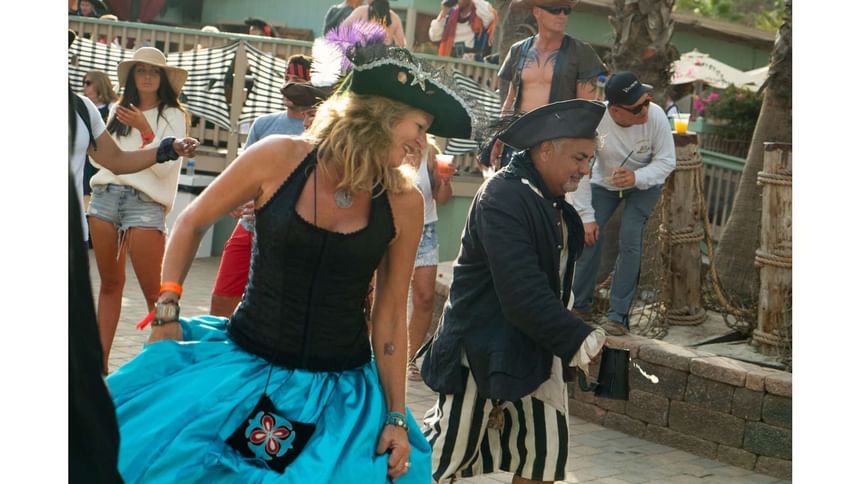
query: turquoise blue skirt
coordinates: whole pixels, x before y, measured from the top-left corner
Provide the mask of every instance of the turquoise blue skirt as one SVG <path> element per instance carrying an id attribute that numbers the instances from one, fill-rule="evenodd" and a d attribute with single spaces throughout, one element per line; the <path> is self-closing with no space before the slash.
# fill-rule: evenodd
<path id="1" fill-rule="evenodd" d="M 377 455 L 375 451 L 387 412 L 375 360 L 353 370 L 339 372 L 314 372 L 274 367 L 267 392 L 277 409 L 288 419 L 315 424 L 316 428 L 308 444 L 282 474 L 248 461 L 224 441 L 247 419 L 263 392 L 270 366 L 266 361 L 238 347 L 226 334 L 227 319 L 209 316 L 181 320 L 184 341 L 163 341 L 147 345 L 139 355 L 111 375 L 107 380 L 116 408 L 120 431 L 119 470 L 126 483 L 188 483 L 192 482 L 257 483 L 269 482 L 310 483 L 387 483 L 387 454 Z M 431 479 L 430 446 L 407 408 L 411 468 L 397 483 L 429 483 Z"/>

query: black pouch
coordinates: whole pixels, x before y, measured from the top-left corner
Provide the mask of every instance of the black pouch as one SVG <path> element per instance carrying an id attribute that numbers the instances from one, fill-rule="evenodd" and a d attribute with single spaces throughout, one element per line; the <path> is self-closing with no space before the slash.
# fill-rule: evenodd
<path id="1" fill-rule="evenodd" d="M 315 429 L 315 424 L 302 423 L 290 420 L 280 415 L 269 397 L 264 393 L 248 417 L 226 440 L 228 444 L 243 456 L 256 461 L 260 464 L 280 473 L 298 456 L 311 437 Z"/>

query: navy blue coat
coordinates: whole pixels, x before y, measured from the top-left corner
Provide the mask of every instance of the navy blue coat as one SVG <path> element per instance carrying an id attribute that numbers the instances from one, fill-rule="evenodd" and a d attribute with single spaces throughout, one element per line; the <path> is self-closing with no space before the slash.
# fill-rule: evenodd
<path id="1" fill-rule="evenodd" d="M 560 197 L 553 199 L 538 195 L 522 178 L 527 179 L 544 193 L 548 193 L 533 164 L 524 153 L 479 189 L 472 203 L 462 237 L 461 249 L 453 269 L 453 281 L 438 329 L 430 345 L 421 369 L 423 380 L 435 391 L 446 394 L 459 393 L 465 390 L 466 376 L 461 367 L 461 354 L 464 349 L 481 397 L 511 401 L 517 400 L 535 391 L 550 375 L 553 356 L 559 356 L 565 363 L 570 361 L 593 328 L 567 310 L 575 259 L 581 254 L 584 239 L 582 222 L 573 208 Z M 562 218 L 567 225 L 569 258 L 562 282 L 559 275 Z M 559 215 L 559 208 L 563 208 L 563 217 Z"/>

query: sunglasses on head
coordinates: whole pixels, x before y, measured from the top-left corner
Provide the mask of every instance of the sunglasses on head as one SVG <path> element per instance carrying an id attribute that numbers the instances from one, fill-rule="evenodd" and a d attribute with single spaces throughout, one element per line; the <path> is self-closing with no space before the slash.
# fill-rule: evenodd
<path id="1" fill-rule="evenodd" d="M 538 6 L 543 10 L 553 15 L 558 15 L 563 12 L 566 16 L 570 14 L 572 9 L 571 7 L 547 6 Z"/>
<path id="2" fill-rule="evenodd" d="M 90 80 L 84 80 L 83 83 L 84 86 L 88 86 L 92 85 L 92 81 Z"/>
<path id="3" fill-rule="evenodd" d="M 640 114 L 644 108 L 648 107 L 652 100 L 653 99 L 649 98 L 641 103 L 631 108 L 628 108 L 619 104 L 615 105 L 624 110 L 629 112 L 634 115 Z"/>

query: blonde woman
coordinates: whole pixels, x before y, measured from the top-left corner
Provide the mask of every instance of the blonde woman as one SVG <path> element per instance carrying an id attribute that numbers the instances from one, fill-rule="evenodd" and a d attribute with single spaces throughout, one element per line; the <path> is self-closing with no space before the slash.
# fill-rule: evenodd
<path id="1" fill-rule="evenodd" d="M 350 90 L 324 102 L 305 136 L 272 135 L 254 144 L 239 157 L 179 216 L 168 244 L 150 341 L 141 354 L 108 378 L 120 425 L 120 472 L 126 482 L 300 482 L 423 483 L 430 481 L 430 448 L 404 403 L 407 347 L 406 306 L 408 288 L 423 223 L 423 205 L 411 168 L 400 168 L 406 154 L 418 152 L 428 132 L 447 137 L 470 137 L 470 114 L 449 85 L 403 49 L 381 47 L 377 50 L 355 50 Z M 206 228 L 249 198 L 255 200 L 256 222 L 250 277 L 242 301 L 230 319 L 207 316 L 179 319 L 179 301 L 192 258 Z M 375 271 L 377 284 L 369 332 L 364 313 L 366 289 Z"/>
<path id="2" fill-rule="evenodd" d="M 114 88 L 109 76 L 104 71 L 98 70 L 91 70 L 86 73 L 83 82 L 83 93 L 96 107 L 103 121 L 106 121 L 109 112 L 119 97 L 114 90 Z M 97 171 L 95 167 L 90 163 L 89 157 L 86 157 L 84 168 L 83 181 L 83 206 L 87 208 L 89 201 L 89 197 L 91 190 L 90 185 L 90 181 Z"/>
<path id="3" fill-rule="evenodd" d="M 107 120 L 108 113 L 119 97 L 115 91 L 110 78 L 104 71 L 98 70 L 91 70 L 86 73 L 83 82 L 83 89 L 84 95 L 92 101 L 98 109 L 104 121 Z"/>
<path id="4" fill-rule="evenodd" d="M 92 191 L 87 216 L 101 282 L 97 309 L 101 342 L 104 350 L 104 368 L 108 367 L 109 354 L 119 318 L 125 281 L 126 254 L 130 256 L 138 282 L 151 311 L 157 297 L 166 232 L 165 217 L 172 207 L 177 190 L 182 158 L 161 164 L 131 174 L 118 175 L 94 163 L 100 170 L 90 181 Z M 163 54 L 155 48 L 143 47 L 134 52 L 133 58 L 118 64 L 118 77 L 123 87 L 123 95 L 109 116 L 107 130 L 120 148 L 127 151 L 157 146 L 166 137 L 184 138 L 187 130 L 187 114 L 178 101 L 178 95 L 187 77 L 186 70 L 168 65 Z"/>

